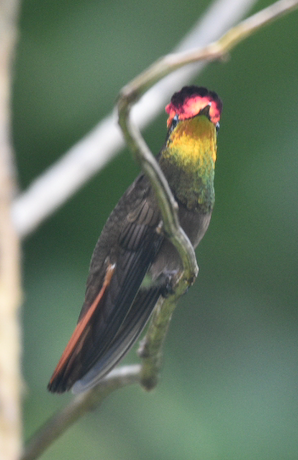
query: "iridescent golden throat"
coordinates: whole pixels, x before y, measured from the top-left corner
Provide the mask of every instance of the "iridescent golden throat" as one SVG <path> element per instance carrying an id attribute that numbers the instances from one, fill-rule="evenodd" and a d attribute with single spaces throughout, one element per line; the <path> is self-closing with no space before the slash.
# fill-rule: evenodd
<path id="1" fill-rule="evenodd" d="M 203 212 L 211 212 L 214 204 L 215 195 L 214 188 L 214 171 L 216 158 L 217 144 L 217 138 L 215 126 L 205 115 L 199 115 L 193 118 L 180 121 L 170 134 L 168 138 L 165 146 L 161 153 L 160 164 L 166 176 L 170 186 L 178 200 L 187 206 L 188 209 L 197 209 Z"/>

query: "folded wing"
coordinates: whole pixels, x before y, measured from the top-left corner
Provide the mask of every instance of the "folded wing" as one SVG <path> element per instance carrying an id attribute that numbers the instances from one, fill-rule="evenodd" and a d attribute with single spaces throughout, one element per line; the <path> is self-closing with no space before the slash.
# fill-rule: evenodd
<path id="1" fill-rule="evenodd" d="M 78 381 L 86 377 L 85 387 L 93 386 L 94 378 L 100 379 L 120 360 L 133 344 L 145 325 L 160 294 L 158 286 L 139 291 L 141 284 L 161 245 L 163 237 L 158 230 L 160 222 L 160 215 L 151 189 L 145 177 L 141 175 L 128 190 L 122 198 L 110 216 L 105 226 L 95 249 L 91 263 L 86 292 L 85 302 L 82 309 L 77 326 L 51 378 L 48 389 L 53 392 L 62 392 L 71 388 Z"/>

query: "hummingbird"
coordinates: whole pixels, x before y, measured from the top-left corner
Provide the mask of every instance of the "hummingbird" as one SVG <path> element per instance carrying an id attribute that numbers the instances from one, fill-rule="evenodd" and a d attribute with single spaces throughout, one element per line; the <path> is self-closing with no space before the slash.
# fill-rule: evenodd
<path id="1" fill-rule="evenodd" d="M 162 231 L 162 218 L 154 192 L 147 177 L 141 173 L 124 194 L 108 218 L 93 252 L 86 287 L 85 300 L 75 329 L 48 384 L 48 391 L 62 393 L 71 389 L 75 393 L 83 392 L 93 387 L 119 362 L 135 343 L 143 330 L 159 298 L 168 295 L 183 267 L 178 252 Z M 222 102 L 216 93 L 203 87 L 186 86 L 173 95 L 170 102 L 165 109 L 168 115 L 166 140 L 156 159 L 167 180 L 178 206 L 178 215 L 180 224 L 194 247 L 198 245 L 208 228 L 215 200 L 214 183 L 214 174 L 217 150 L 217 135 L 222 107 Z"/>

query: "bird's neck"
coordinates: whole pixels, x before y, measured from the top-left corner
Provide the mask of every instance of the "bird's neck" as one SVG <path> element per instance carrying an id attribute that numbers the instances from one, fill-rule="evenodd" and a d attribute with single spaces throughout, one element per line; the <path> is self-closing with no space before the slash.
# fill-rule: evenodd
<path id="1" fill-rule="evenodd" d="M 215 198 L 214 185 L 214 172 L 216 157 L 216 133 L 215 126 L 204 116 L 198 116 L 188 120 L 180 121 L 178 125 L 169 136 L 161 153 L 160 160 L 160 165 L 176 198 L 189 209 L 198 210 L 205 213 L 211 212 L 213 207 Z"/>

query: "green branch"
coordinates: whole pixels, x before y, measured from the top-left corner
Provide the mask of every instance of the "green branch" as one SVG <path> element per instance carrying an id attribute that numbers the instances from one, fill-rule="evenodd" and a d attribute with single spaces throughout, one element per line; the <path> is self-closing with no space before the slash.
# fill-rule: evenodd
<path id="1" fill-rule="evenodd" d="M 194 281 L 198 273 L 198 268 L 193 247 L 179 224 L 177 213 L 178 208 L 167 182 L 162 172 L 136 126 L 131 122 L 130 111 L 133 104 L 155 83 L 163 77 L 184 65 L 203 60 L 210 60 L 222 58 L 235 46 L 261 27 L 269 23 L 298 6 L 298 0 L 281 0 L 250 17 L 231 29 L 217 41 L 201 49 L 179 54 L 166 56 L 160 59 L 123 88 L 120 94 L 118 104 L 119 122 L 127 144 L 136 160 L 150 181 L 155 192 L 160 210 L 162 215 L 165 235 L 177 249 L 183 263 L 184 271 L 174 288 L 174 293 L 165 300 L 161 300 L 155 310 L 146 335 L 141 344 L 139 355 L 142 359 L 141 384 L 148 390 L 152 388 L 157 384 L 159 371 L 161 366 L 162 348 L 168 328 L 169 323 L 177 301 Z"/>

